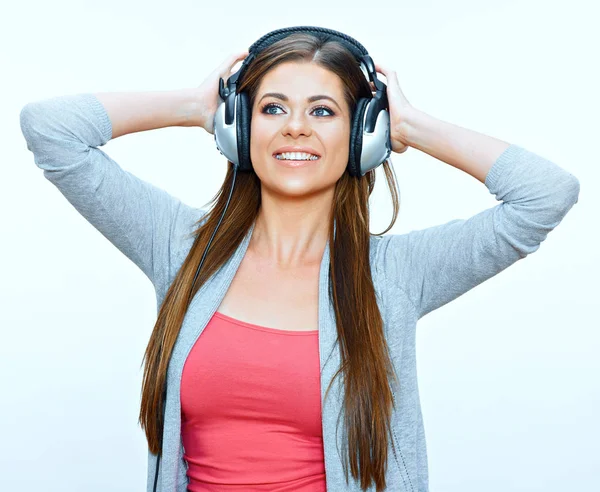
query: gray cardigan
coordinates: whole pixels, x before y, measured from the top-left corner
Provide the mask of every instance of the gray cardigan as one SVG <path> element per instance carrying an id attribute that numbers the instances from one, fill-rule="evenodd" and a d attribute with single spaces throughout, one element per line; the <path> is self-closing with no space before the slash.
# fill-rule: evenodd
<path id="1" fill-rule="evenodd" d="M 421 317 L 451 301 L 536 250 L 578 200 L 580 186 L 577 178 L 554 163 L 516 145 L 511 145 L 496 161 L 486 177 L 485 185 L 500 203 L 471 217 L 400 235 L 372 236 L 370 243 L 371 270 L 391 356 L 401 384 L 393 386 L 395 405 L 392 421 L 395 450 L 390 446 L 386 479 L 389 491 L 428 492 L 428 470 L 426 444 L 417 383 L 415 341 L 416 324 Z M 22 109 L 20 116 L 21 129 L 37 166 L 83 216 L 141 269 L 154 285 L 158 308 L 194 240 L 189 235 L 195 223 L 206 211 L 186 205 L 175 197 L 124 170 L 99 148 L 112 138 L 111 122 L 103 106 L 93 94 L 78 94 L 31 102 Z M 251 229 L 232 257 L 203 286 L 191 303 L 178 337 L 169 367 L 163 450 L 158 485 L 159 492 L 186 492 L 187 480 L 181 433 L 180 382 L 184 363 L 193 345 L 220 304 L 246 251 L 252 231 Z M 347 486 L 342 468 L 343 432 L 342 418 L 336 435 L 336 423 L 342 407 L 343 388 L 338 377 L 324 402 L 324 393 L 340 363 L 333 308 L 327 294 L 329 254 L 328 243 L 321 262 L 319 282 L 319 352 L 321 375 L 322 429 L 327 491 L 360 491 L 352 476 Z M 157 458 L 148 452 L 147 491 L 152 492 Z"/>

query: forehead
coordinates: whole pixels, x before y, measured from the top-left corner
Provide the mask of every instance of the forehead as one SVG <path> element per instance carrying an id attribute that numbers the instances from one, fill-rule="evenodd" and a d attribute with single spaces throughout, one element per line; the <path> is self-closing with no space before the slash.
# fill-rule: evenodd
<path id="1" fill-rule="evenodd" d="M 344 89 L 342 80 L 334 73 L 321 66 L 311 62 L 286 62 L 278 65 L 267 72 L 263 77 L 259 85 L 257 93 L 258 97 L 267 92 L 279 92 L 284 94 L 293 99 L 304 99 L 308 96 L 319 93 L 326 94 L 342 98 Z"/>

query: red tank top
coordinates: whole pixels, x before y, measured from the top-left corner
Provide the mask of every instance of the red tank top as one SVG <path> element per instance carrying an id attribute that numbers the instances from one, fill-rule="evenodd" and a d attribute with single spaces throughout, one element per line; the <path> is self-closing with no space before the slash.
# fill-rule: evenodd
<path id="1" fill-rule="evenodd" d="M 240 491 L 251 492 L 326 492 L 321 412 L 318 339 L 318 331 L 290 331 L 264 327 L 244 322 L 216 312 L 193 347 L 184 365 L 181 383 L 182 436 L 189 477 L 188 492 Z"/>

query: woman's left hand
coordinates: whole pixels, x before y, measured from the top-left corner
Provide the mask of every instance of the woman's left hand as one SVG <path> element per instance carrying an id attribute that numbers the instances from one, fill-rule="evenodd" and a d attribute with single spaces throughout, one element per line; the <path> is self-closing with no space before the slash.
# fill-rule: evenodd
<path id="1" fill-rule="evenodd" d="M 405 123 L 407 113 L 414 110 L 414 108 L 407 99 L 401 89 L 397 77 L 396 72 L 388 69 L 379 64 L 375 64 L 375 68 L 376 72 L 383 74 L 387 80 L 386 87 L 389 107 L 390 119 L 390 136 L 393 152 L 402 153 L 408 149 L 409 145 L 401 131 L 405 129 L 403 123 Z M 371 83 L 373 89 L 373 84 Z"/>

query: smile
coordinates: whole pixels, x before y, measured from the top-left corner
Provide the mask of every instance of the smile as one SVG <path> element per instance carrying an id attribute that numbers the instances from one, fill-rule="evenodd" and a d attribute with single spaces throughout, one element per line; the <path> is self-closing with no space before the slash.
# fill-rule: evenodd
<path id="1" fill-rule="evenodd" d="M 320 157 L 316 156 L 312 159 L 296 159 L 298 160 L 290 159 L 281 159 L 276 156 L 272 157 L 281 165 L 285 167 L 294 168 L 305 167 L 310 165 L 320 160 Z"/>

